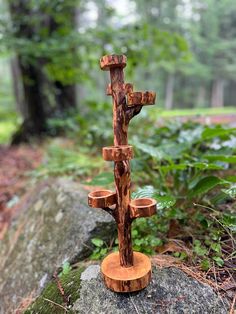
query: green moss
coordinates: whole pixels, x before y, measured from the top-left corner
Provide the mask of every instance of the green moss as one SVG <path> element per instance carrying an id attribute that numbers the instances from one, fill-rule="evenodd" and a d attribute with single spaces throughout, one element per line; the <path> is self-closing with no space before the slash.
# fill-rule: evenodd
<path id="1" fill-rule="evenodd" d="M 64 314 L 66 310 L 58 305 L 65 307 L 62 296 L 58 288 L 55 280 L 50 281 L 41 294 L 29 307 L 24 313 L 27 314 L 51 314 L 55 313 L 56 314 Z M 70 304 L 72 304 L 79 298 L 80 284 L 80 276 L 84 269 L 81 265 L 78 269 L 72 270 L 67 274 L 62 274 L 59 279 L 63 288 L 65 292 L 66 297 L 69 297 Z M 65 313 L 74 313 L 70 310 Z"/>

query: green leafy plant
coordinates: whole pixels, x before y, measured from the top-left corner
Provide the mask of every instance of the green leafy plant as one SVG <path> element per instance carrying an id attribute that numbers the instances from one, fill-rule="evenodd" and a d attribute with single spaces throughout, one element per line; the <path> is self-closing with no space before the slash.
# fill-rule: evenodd
<path id="1" fill-rule="evenodd" d="M 98 238 L 94 238 L 92 239 L 91 240 L 92 244 L 96 247 L 95 248 L 90 256 L 90 258 L 94 260 L 98 260 L 104 257 L 108 252 L 108 248 L 103 240 L 102 240 Z"/>
<path id="2" fill-rule="evenodd" d="M 146 219 L 137 219 L 133 224 L 133 234 L 135 249 L 152 254 L 164 243 L 168 241 L 168 234 L 175 233 L 178 238 L 189 238 L 185 242 L 187 246 L 193 253 L 192 262 L 201 263 L 203 269 L 209 269 L 214 262 L 218 267 L 224 265 L 224 255 L 225 249 L 223 239 L 229 237 L 235 244 L 234 235 L 236 229 L 235 200 L 235 168 L 236 148 L 234 144 L 236 137 L 236 129 L 219 126 L 209 127 L 192 123 L 179 124 L 178 122 L 158 129 L 147 129 L 144 142 L 141 134 L 135 134 L 132 141 L 135 147 L 136 158 L 132 163 L 136 180 L 141 184 L 145 182 L 153 184 L 136 190 L 132 197 L 151 197 L 157 200 L 157 216 Z M 182 232 L 173 230 L 173 220 Z M 156 247 L 151 245 L 153 239 L 158 239 Z M 174 256 L 180 257 L 182 253 L 174 252 Z M 191 226 L 191 233 L 187 228 Z"/>

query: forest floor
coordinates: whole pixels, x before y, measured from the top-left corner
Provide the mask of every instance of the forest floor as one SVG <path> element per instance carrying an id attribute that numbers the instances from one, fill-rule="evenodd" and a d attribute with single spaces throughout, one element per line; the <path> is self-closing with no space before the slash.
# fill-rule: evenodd
<path id="1" fill-rule="evenodd" d="M 34 169 L 39 166 L 42 160 L 42 148 L 34 148 L 28 145 L 21 145 L 17 147 L 0 146 L 0 241 L 4 235 L 7 230 L 9 223 L 13 214 L 16 213 L 20 203 L 20 198 L 26 193 L 29 188 L 29 179 L 28 172 Z"/>

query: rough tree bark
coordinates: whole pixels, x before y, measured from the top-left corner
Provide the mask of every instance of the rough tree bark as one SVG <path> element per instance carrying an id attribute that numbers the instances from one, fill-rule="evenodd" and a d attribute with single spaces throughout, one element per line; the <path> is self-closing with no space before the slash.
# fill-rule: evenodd
<path id="1" fill-rule="evenodd" d="M 23 116 L 25 116 L 26 112 L 25 114 L 24 101 L 25 103 L 24 97 L 22 81 L 22 77 L 19 66 L 18 59 L 18 58 L 14 56 L 14 57 L 11 58 L 10 62 L 11 70 L 12 82 L 12 86 L 14 93 L 17 111 Z"/>
<path id="2" fill-rule="evenodd" d="M 133 265 L 133 255 L 131 235 L 131 223 L 128 206 L 130 199 L 130 165 L 129 160 L 120 161 L 114 162 L 114 174 L 117 192 L 117 207 L 119 207 L 117 220 L 119 244 L 120 260 L 121 266 L 129 267 Z M 125 90 L 124 85 L 124 74 L 122 68 L 115 68 L 110 70 L 111 85 L 113 100 L 113 119 L 114 141 L 114 146 L 124 145 L 128 145 L 128 125 L 129 121 L 123 108 L 126 106 Z"/>

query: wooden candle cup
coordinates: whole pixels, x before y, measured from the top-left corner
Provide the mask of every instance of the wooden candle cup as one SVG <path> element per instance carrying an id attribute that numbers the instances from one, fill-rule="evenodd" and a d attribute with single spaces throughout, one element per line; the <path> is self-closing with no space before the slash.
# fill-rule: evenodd
<path id="1" fill-rule="evenodd" d="M 147 92 L 132 92 L 127 94 L 127 102 L 128 106 L 133 106 L 140 105 L 144 106 L 148 105 L 152 105 L 155 103 L 156 93 L 149 91 L 145 91 Z"/>
<path id="2" fill-rule="evenodd" d="M 156 206 L 157 202 L 153 199 L 149 198 L 141 198 L 132 200 L 131 201 L 129 205 L 130 210 L 130 214 L 131 218 L 148 217 L 152 216 L 152 215 L 156 214 Z"/>
<path id="3" fill-rule="evenodd" d="M 111 206 L 115 204 L 116 204 L 116 193 L 113 192 L 109 190 L 97 190 L 99 191 L 94 191 L 89 193 L 88 198 L 88 205 L 93 208 L 103 208 Z"/>

